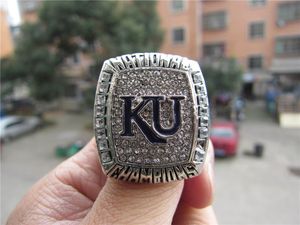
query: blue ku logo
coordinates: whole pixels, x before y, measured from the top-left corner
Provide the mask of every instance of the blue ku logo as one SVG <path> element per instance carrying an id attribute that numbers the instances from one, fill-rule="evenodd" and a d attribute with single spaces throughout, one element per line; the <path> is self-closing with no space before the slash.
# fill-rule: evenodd
<path id="1" fill-rule="evenodd" d="M 166 96 L 146 96 L 142 97 L 142 101 L 134 108 L 132 108 L 132 103 L 135 98 L 134 96 L 123 96 L 119 98 L 121 98 L 123 102 L 123 131 L 120 136 L 126 137 L 130 137 L 134 136 L 132 129 L 132 122 L 134 122 L 139 128 L 147 139 L 152 143 L 167 143 L 167 137 L 174 135 L 179 129 L 181 124 L 181 102 L 179 102 L 185 98 L 184 96 L 173 96 L 167 98 L 172 101 L 173 118 L 173 122 L 172 126 L 168 128 L 164 128 L 160 123 L 160 113 L 161 111 L 160 106 L 160 102 L 166 101 Z M 140 113 L 148 104 L 152 104 L 153 117 L 152 126 L 149 125 L 140 114 Z"/>

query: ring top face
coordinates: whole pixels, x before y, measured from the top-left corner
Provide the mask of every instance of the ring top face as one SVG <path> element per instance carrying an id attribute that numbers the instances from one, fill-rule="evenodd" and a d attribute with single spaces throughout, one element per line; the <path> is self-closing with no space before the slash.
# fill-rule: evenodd
<path id="1" fill-rule="evenodd" d="M 99 79 L 95 101 L 95 134 L 101 162 L 104 171 L 107 175 L 117 179 L 140 183 L 158 183 L 184 179 L 198 175 L 204 160 L 206 152 L 208 132 L 208 103 L 205 85 L 199 65 L 194 61 L 178 56 L 155 53 L 141 53 L 139 54 L 125 55 L 105 61 Z"/>

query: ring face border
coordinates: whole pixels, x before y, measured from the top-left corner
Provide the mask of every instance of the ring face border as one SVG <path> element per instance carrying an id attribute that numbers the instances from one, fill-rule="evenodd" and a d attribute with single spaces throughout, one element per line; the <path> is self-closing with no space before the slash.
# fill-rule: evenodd
<path id="1" fill-rule="evenodd" d="M 129 54 L 120 56 L 106 60 L 103 65 L 100 73 L 95 96 L 94 115 L 94 124 L 95 136 L 100 159 L 102 168 L 105 174 L 113 178 L 120 180 L 124 180 L 137 183 L 162 183 L 185 179 L 196 176 L 200 173 L 205 159 L 208 145 L 209 121 L 209 106 L 205 82 L 199 64 L 195 61 L 179 56 L 160 53 L 138 53 L 134 54 Z M 137 69 L 167 69 L 180 71 L 186 73 L 189 78 L 190 86 L 192 93 L 194 108 L 194 135 L 191 153 L 187 163 L 179 164 L 167 167 L 161 166 L 147 166 L 135 167 L 128 165 L 123 165 L 118 162 L 116 155 L 112 131 L 112 116 L 111 112 L 112 108 L 112 91 L 114 84 L 114 77 L 118 76 L 120 72 L 127 71 L 131 71 Z"/>

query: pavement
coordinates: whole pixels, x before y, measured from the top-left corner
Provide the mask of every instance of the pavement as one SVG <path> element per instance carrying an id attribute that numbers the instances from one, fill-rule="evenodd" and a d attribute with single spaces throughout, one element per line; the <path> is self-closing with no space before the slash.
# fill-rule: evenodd
<path id="1" fill-rule="evenodd" d="M 248 107 L 248 114 L 240 127 L 240 140 L 239 151 L 236 157 L 216 160 L 215 165 L 215 201 L 214 205 L 220 224 L 228 224 L 232 225 L 239 224 L 265 224 L 289 225 L 300 224 L 300 174 L 296 175 L 290 172 L 291 167 L 300 171 L 300 129 L 292 129 L 280 128 L 278 124 L 262 113 L 264 107 L 252 103 Z M 258 158 L 245 154 L 253 149 L 254 143 L 262 143 L 265 149 L 263 158 Z M 257 119 L 257 113 L 262 115 Z M 255 110 L 261 111 L 259 113 Z"/>
<path id="2" fill-rule="evenodd" d="M 55 148 L 72 142 L 79 139 L 88 141 L 92 136 L 92 131 L 87 129 L 86 128 L 88 124 L 92 124 L 92 116 L 71 114 L 55 113 L 47 116 L 47 119 L 56 123 L 14 140 L 10 143 L 4 144 L 1 153 L 1 224 L 4 224 L 9 214 L 24 195 L 34 183 L 45 175 L 65 159 L 55 157 Z"/>
<path id="3" fill-rule="evenodd" d="M 263 112 L 263 105 L 259 103 L 249 103 L 247 107 L 246 119 L 240 124 L 240 141 L 238 154 L 234 157 L 217 159 L 215 163 L 215 197 L 214 206 L 220 224 L 237 225 L 267 225 L 272 224 L 289 225 L 300 224 L 300 176 L 290 171 L 291 167 L 296 171 L 300 171 L 300 129 L 291 129 L 281 128 Z M 58 113 L 50 116 L 55 119 L 56 124 L 42 129 L 36 132 L 17 139 L 3 147 L 1 157 L 1 223 L 4 224 L 9 214 L 22 197 L 35 182 L 64 160 L 55 156 L 54 151 L 55 147 L 75 140 L 79 138 L 87 140 L 92 136 L 92 130 L 85 129 L 92 119 L 91 115 L 82 115 Z M 263 158 L 258 158 L 244 153 L 252 150 L 255 143 L 262 143 L 265 149 Z"/>

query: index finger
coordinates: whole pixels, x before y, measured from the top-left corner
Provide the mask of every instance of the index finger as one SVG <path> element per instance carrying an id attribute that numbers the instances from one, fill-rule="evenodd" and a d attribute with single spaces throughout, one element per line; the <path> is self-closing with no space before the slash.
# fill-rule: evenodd
<path id="1" fill-rule="evenodd" d="M 106 177 L 102 171 L 100 164 L 96 143 L 95 138 L 92 138 L 86 146 L 79 152 L 75 155 L 64 162 L 57 167 L 54 172 L 58 179 L 69 185 L 73 187 L 93 201 L 96 199 L 99 193 L 104 185 L 106 181 Z"/>

